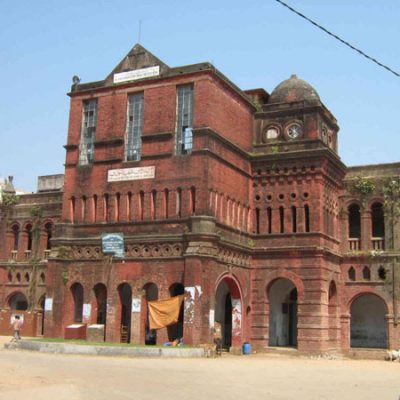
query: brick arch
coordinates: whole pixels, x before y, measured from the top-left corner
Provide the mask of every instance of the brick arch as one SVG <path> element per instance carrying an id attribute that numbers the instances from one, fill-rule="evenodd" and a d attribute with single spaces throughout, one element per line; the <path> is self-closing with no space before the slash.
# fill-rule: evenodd
<path id="1" fill-rule="evenodd" d="M 361 201 L 361 200 L 355 198 L 351 198 L 351 199 L 346 200 L 343 205 L 343 210 L 347 212 L 348 212 L 348 208 L 352 205 L 358 205 L 360 208 L 361 211 L 363 209 L 363 205 Z"/>
<path id="2" fill-rule="evenodd" d="M 240 283 L 240 280 L 233 274 L 228 272 L 224 272 L 217 278 L 214 290 L 215 293 L 219 285 L 222 281 L 226 280 L 226 282 L 232 295 L 236 299 L 240 299 L 243 304 L 243 294 L 242 287 Z"/>
<path id="3" fill-rule="evenodd" d="M 384 206 L 384 202 L 385 202 L 383 197 L 375 196 L 368 200 L 367 206 L 366 206 L 368 210 L 370 210 L 372 206 L 376 203 L 378 203 Z"/>
<path id="4" fill-rule="evenodd" d="M 32 226 L 30 227 L 33 228 L 33 224 L 35 224 L 30 220 L 28 221 L 26 221 L 23 225 L 23 231 L 26 231 L 28 226 Z"/>
<path id="5" fill-rule="evenodd" d="M 267 283 L 265 287 L 266 288 L 265 293 L 266 297 L 266 301 L 269 302 L 268 298 L 268 294 L 271 287 L 274 282 L 279 279 L 287 279 L 293 283 L 296 288 L 297 292 L 298 299 L 298 303 L 302 302 L 304 294 L 304 284 L 301 278 L 296 274 L 292 272 L 288 271 L 277 271 L 271 273 L 267 275 L 267 280 L 266 278 Z"/>
<path id="6" fill-rule="evenodd" d="M 27 309 L 29 309 L 30 305 L 27 294 L 24 291 L 20 290 L 16 290 L 12 292 L 6 297 L 5 305 L 7 309 L 11 309 L 10 304 L 10 300 L 15 296 L 19 294 L 23 295 L 25 298 L 27 302 Z"/>
<path id="7" fill-rule="evenodd" d="M 346 307 L 346 311 L 350 316 L 351 312 L 351 307 L 354 301 L 360 297 L 364 295 L 373 295 L 377 297 L 381 300 L 382 300 L 385 306 L 386 314 L 392 313 L 392 309 L 393 308 L 389 307 L 390 301 L 391 300 L 384 297 L 386 296 L 383 296 L 375 291 L 371 289 L 366 289 L 359 292 L 354 295 L 347 301 Z"/>

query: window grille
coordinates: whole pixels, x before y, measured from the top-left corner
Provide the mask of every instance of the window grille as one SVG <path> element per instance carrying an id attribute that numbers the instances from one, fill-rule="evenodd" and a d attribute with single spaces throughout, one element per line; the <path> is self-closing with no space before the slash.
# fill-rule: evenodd
<path id="1" fill-rule="evenodd" d="M 93 162 L 94 156 L 94 145 L 96 129 L 97 111 L 97 100 L 92 100 L 84 102 L 83 119 L 81 137 L 80 146 L 79 165 L 86 165 Z"/>
<path id="2" fill-rule="evenodd" d="M 192 149 L 193 141 L 192 120 L 193 114 L 193 85 L 185 85 L 177 88 L 177 136 L 176 134 L 177 141 L 176 154 L 186 154 L 191 153 Z"/>
<path id="3" fill-rule="evenodd" d="M 129 95 L 128 102 L 127 131 L 126 135 L 125 158 L 128 161 L 136 161 L 140 160 L 141 156 L 142 139 L 144 111 L 143 113 L 144 105 L 144 93 Z"/>

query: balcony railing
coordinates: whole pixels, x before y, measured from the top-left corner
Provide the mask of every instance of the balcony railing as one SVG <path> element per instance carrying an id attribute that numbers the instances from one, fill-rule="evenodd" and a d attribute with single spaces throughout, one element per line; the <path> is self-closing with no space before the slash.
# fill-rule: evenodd
<path id="1" fill-rule="evenodd" d="M 376 250 L 381 251 L 385 250 L 385 242 L 383 237 L 374 237 L 370 240 L 372 241 L 372 246 L 373 250 Z"/>
<path id="2" fill-rule="evenodd" d="M 352 251 L 359 251 L 360 249 L 360 242 L 361 242 L 360 238 L 349 238 L 348 240 L 349 246 L 349 250 Z"/>
<path id="3" fill-rule="evenodd" d="M 28 260 L 31 258 L 31 250 L 27 250 L 23 253 L 25 254 L 25 259 Z"/>
<path id="4" fill-rule="evenodd" d="M 46 249 L 45 251 L 44 249 L 44 259 L 47 260 L 49 258 L 51 251 L 50 249 Z"/>
<path id="5" fill-rule="evenodd" d="M 9 258 L 13 261 L 17 261 L 17 259 L 18 251 L 16 250 L 12 250 L 11 253 L 11 258 Z"/>

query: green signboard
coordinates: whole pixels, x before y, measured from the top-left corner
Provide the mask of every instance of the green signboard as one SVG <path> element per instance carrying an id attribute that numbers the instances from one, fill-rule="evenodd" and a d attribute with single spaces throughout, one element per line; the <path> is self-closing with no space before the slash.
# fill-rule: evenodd
<path id="1" fill-rule="evenodd" d="M 123 233 L 104 233 L 106 234 L 102 234 L 102 252 L 105 254 L 111 254 L 115 256 L 115 257 L 124 258 L 124 237 Z"/>

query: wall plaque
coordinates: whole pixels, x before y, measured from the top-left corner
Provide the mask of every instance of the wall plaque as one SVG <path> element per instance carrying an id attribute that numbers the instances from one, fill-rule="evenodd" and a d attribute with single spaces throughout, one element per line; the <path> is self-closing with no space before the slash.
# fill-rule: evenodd
<path id="1" fill-rule="evenodd" d="M 158 76 L 160 73 L 160 67 L 158 66 L 152 66 L 154 67 L 149 67 L 135 70 L 118 73 L 114 74 L 113 79 L 113 83 L 118 83 L 146 78 L 149 77 Z"/>
<path id="2" fill-rule="evenodd" d="M 155 177 L 155 166 L 148 166 L 150 167 L 127 168 L 121 169 L 117 169 L 109 170 L 107 180 L 108 182 L 127 181 L 131 180 L 154 179 Z"/>

